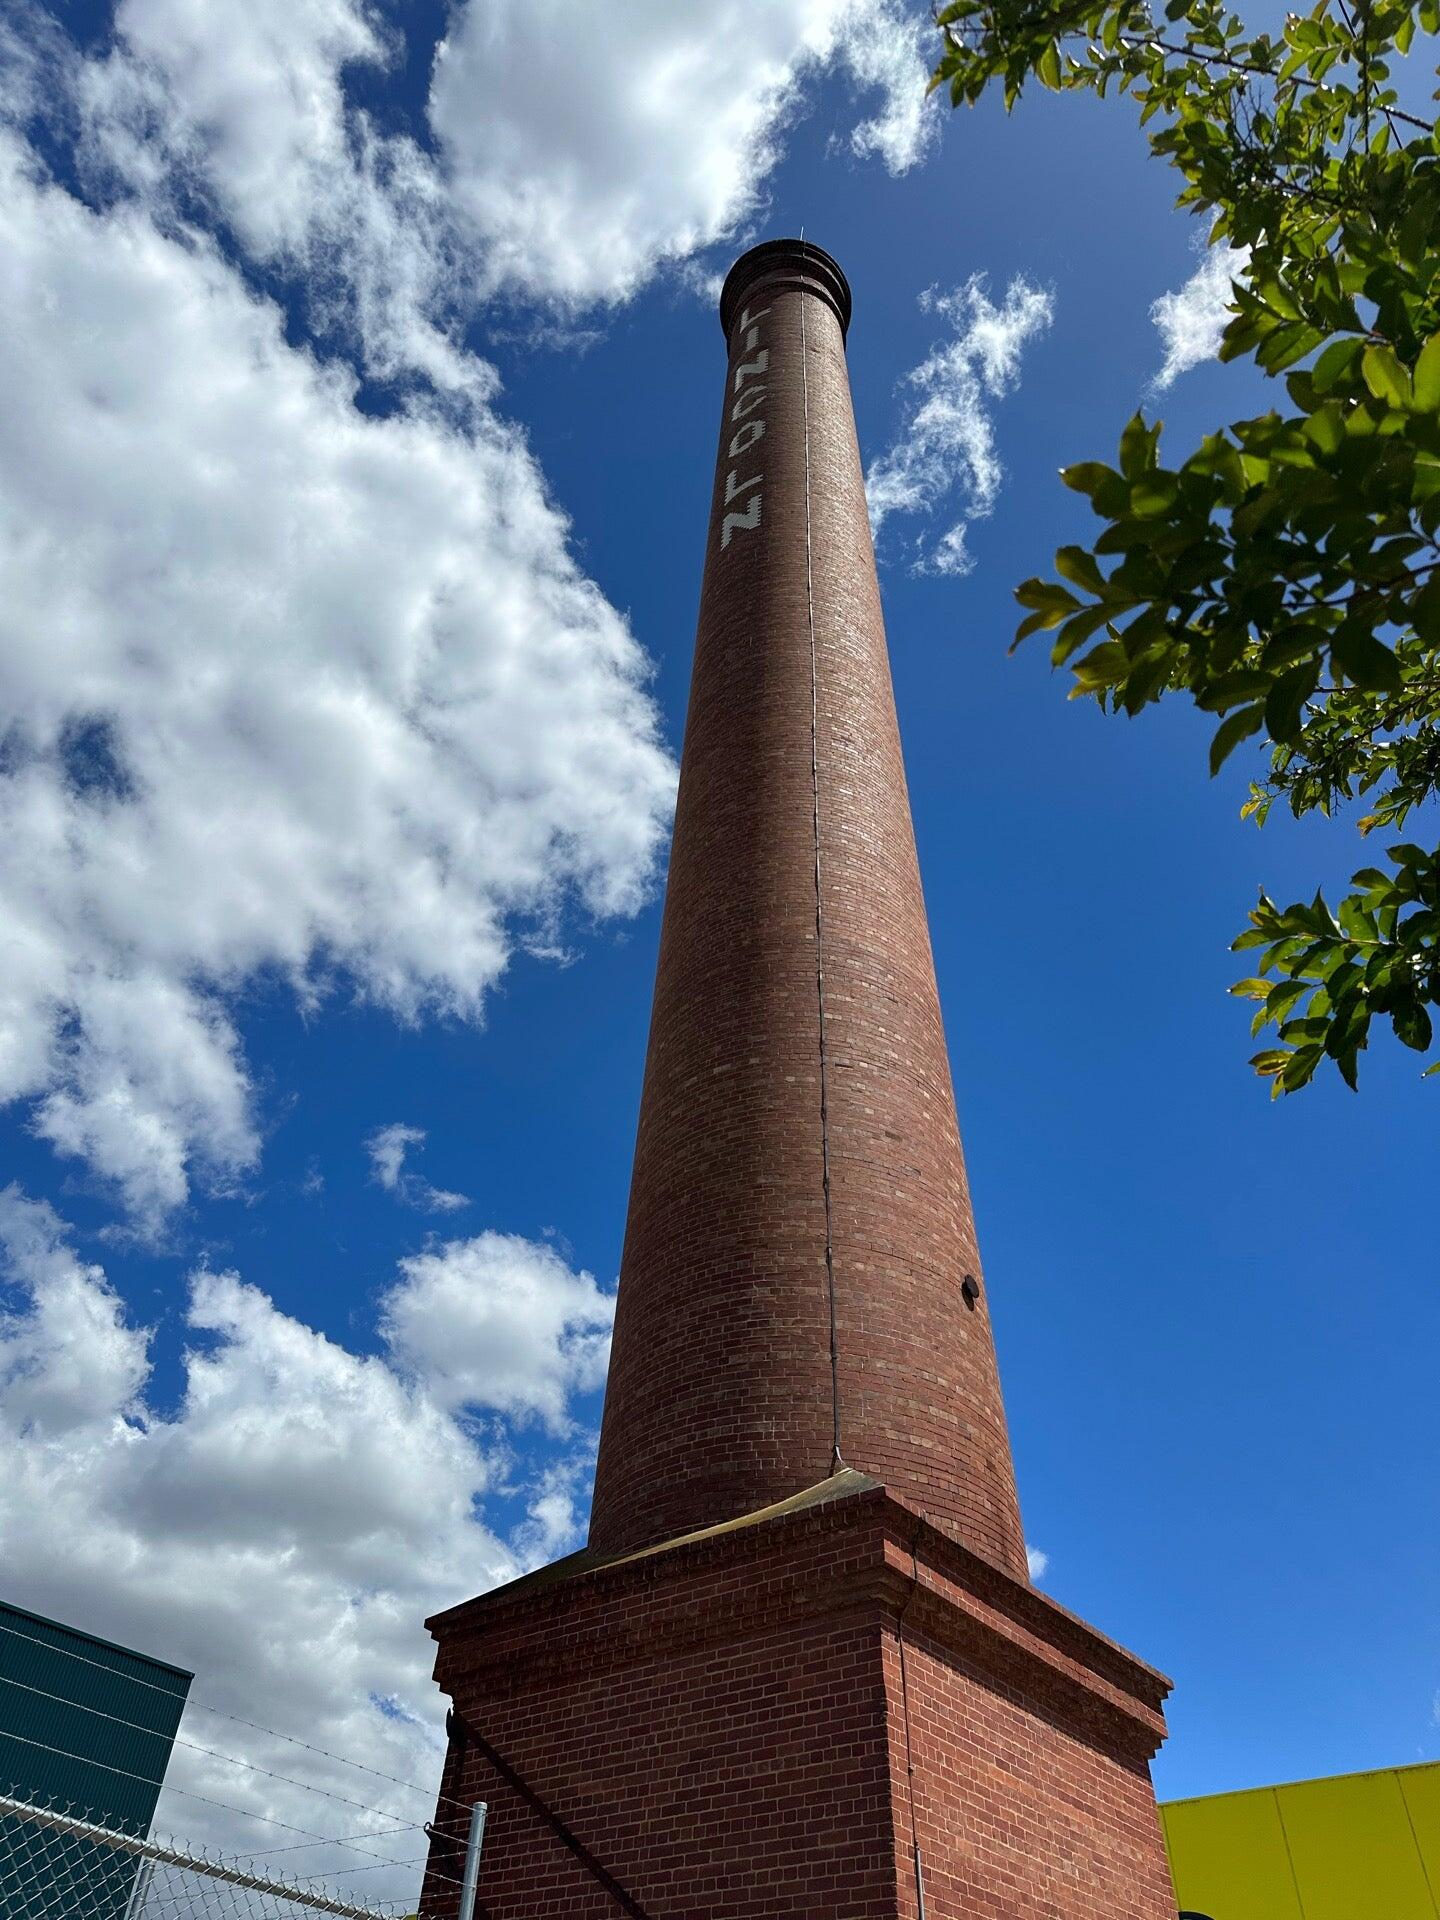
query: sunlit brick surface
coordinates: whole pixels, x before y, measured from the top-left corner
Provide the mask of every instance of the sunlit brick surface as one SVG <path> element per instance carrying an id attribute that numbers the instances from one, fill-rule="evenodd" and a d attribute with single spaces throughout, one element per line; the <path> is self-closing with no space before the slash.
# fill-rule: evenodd
<path id="1" fill-rule="evenodd" d="M 792 270 L 749 286 L 734 318 L 681 778 L 590 1541 L 605 1550 L 651 1542 L 760 1507 L 814 1483 L 830 1472 L 833 1425 L 820 1126 L 810 604 L 812 596 L 841 1449 L 845 1461 L 901 1491 L 957 1536 L 1021 1574 L 1025 1559 L 985 1297 L 967 1309 L 961 1282 L 980 1271 L 908 803 L 839 319 L 833 305 Z"/>
<path id="2" fill-rule="evenodd" d="M 442 1648 L 436 1672 L 466 1725 L 483 1737 L 649 1920 L 918 1920 L 910 1811 L 912 1781 L 929 1920 L 1173 1920 L 1174 1908 L 1146 1762 L 1161 1738 L 1164 1681 L 1027 1585 L 952 1542 L 879 1490 L 598 1570 L 480 1598 L 432 1622 Z M 423 1912 L 429 1920 L 453 1920 L 468 1804 L 482 1798 L 489 1807 L 477 1912 L 491 1920 L 602 1920 L 626 1910 L 457 1726 L 449 1751 Z M 898 1654 L 905 1638 L 910 1746 Z"/>

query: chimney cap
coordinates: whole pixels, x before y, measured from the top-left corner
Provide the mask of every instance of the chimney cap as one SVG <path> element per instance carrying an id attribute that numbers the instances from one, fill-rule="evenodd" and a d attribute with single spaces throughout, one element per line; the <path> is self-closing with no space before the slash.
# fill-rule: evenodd
<path id="1" fill-rule="evenodd" d="M 737 313 L 751 289 L 761 281 L 778 277 L 827 301 L 839 320 L 843 338 L 848 329 L 852 304 L 850 286 L 838 263 L 823 249 L 803 240 L 786 238 L 764 242 L 747 251 L 731 266 L 720 295 L 720 319 L 727 341 Z"/>

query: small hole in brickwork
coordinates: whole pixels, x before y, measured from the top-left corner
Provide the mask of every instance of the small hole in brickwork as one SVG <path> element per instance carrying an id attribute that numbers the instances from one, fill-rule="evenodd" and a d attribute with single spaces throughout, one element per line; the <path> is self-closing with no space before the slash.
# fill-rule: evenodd
<path id="1" fill-rule="evenodd" d="M 975 1308 L 980 1294 L 980 1286 L 978 1280 L 972 1274 L 967 1274 L 962 1283 L 961 1292 L 967 1306 L 972 1312 Z"/>

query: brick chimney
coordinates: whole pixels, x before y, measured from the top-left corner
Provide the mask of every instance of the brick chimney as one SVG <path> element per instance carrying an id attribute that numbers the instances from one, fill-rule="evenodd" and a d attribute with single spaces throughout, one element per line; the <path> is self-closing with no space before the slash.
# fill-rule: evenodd
<path id="1" fill-rule="evenodd" d="M 955 1537 L 1023 1577 L 1025 1551 L 962 1153 L 907 795 L 845 359 L 851 293 L 838 266 L 817 247 L 781 240 L 748 252 L 731 271 L 720 300 L 728 361 L 682 769 L 590 1536 L 597 1550 L 631 1549 L 753 1510 L 812 1486 L 843 1463 L 878 1478 Z"/>
<path id="2" fill-rule="evenodd" d="M 432 1618 L 438 1682 L 455 1703 L 421 1911 L 430 1920 L 455 1916 L 471 1804 L 490 1804 L 476 1913 L 483 1920 L 972 1920 L 1173 1920 L 1175 1908 L 1149 1777 L 1169 1682 L 1030 1586 L 907 799 L 846 370 L 850 291 L 837 264 L 817 246 L 778 240 L 750 251 L 732 268 L 720 300 L 728 357 L 691 694 L 589 1545 L 569 1558 Z"/>

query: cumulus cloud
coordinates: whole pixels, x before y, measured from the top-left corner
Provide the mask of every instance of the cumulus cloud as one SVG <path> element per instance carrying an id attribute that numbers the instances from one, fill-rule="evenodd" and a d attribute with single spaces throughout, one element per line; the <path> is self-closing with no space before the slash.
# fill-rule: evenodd
<path id="1" fill-rule="evenodd" d="M 8 332 L 0 379 L 0 557 L 9 583 L 1 618 L 0 905 L 9 921 L 0 1001 L 0 1101 L 24 1101 L 39 1133 L 115 1187 L 138 1227 L 154 1233 L 196 1188 L 234 1189 L 256 1169 L 263 1125 L 232 1009 L 256 980 L 285 980 L 310 1008 L 339 986 L 414 1020 L 436 1011 L 474 1020 L 518 939 L 551 953 L 568 902 L 591 914 L 630 913 L 645 896 L 665 830 L 674 779 L 645 686 L 648 664 L 620 618 L 572 561 L 567 529 L 520 434 L 499 415 L 495 371 L 462 340 L 480 299 L 499 288 L 572 303 L 625 297 L 666 262 L 681 262 L 749 219 L 808 80 L 830 66 L 845 70 L 865 103 L 849 144 L 899 171 L 917 161 L 939 122 L 924 112 L 924 17 L 898 0 L 732 0 L 702 14 L 636 7 L 596 42 L 585 80 L 558 108 L 551 53 L 589 25 L 573 0 L 459 7 L 438 59 L 430 103 L 440 154 L 366 116 L 347 91 L 352 75 L 390 70 L 405 51 L 397 30 L 363 0 L 257 0 L 242 8 L 196 8 L 190 0 L 119 0 L 110 41 L 84 56 L 40 9 L 19 0 L 0 30 L 0 291 Z M 81 197 L 50 179 L 22 134 L 28 117 L 49 112 L 48 138 L 71 126 Z M 254 276 L 286 283 L 328 361 L 297 344 Z M 358 407 L 357 373 L 390 384 L 390 414 Z"/>
<path id="2" fill-rule="evenodd" d="M 314 322 L 348 325 L 379 377 L 418 372 L 452 397 L 485 397 L 494 375 L 459 343 L 475 302 L 501 290 L 571 306 L 627 299 L 657 271 L 735 234 L 754 214 L 810 82 L 837 69 L 867 107 L 840 143 L 900 174 L 918 163 L 938 136 L 940 117 L 927 109 L 929 18 L 909 0 L 726 0 L 709 10 L 680 10 L 649 0 L 625 7 L 598 37 L 578 0 L 461 0 L 437 54 L 428 111 L 439 162 L 412 136 L 383 130 L 346 98 L 349 73 L 390 69 L 404 52 L 402 35 L 359 0 L 253 0 L 241 9 L 199 9 L 188 0 L 119 0 L 112 51 L 76 66 L 67 80 L 86 128 L 84 155 L 92 173 L 173 210 L 198 193 L 224 218 L 250 257 L 300 274 Z M 584 81 L 558 98 L 554 51 L 584 38 Z"/>
<path id="3" fill-rule="evenodd" d="M 164 222 L 198 201 L 226 226 L 248 260 L 287 271 L 297 283 L 312 328 L 356 345 L 370 374 L 392 382 L 416 374 L 449 400 L 472 405 L 494 395 L 494 369 L 464 349 L 459 337 L 476 289 L 475 267 L 434 162 L 412 136 L 379 131 L 370 116 L 347 102 L 346 80 L 355 68 L 382 73 L 400 59 L 404 42 L 364 0 L 250 0 L 242 7 L 197 7 L 192 0 L 118 0 L 112 47 L 103 58 L 53 60 L 54 85 L 71 96 L 83 131 L 79 159 L 98 192 L 137 194 Z"/>
<path id="4" fill-rule="evenodd" d="M 1169 387 L 1183 372 L 1218 355 L 1224 329 L 1231 318 L 1232 282 L 1244 278 L 1251 254 L 1248 247 L 1233 249 L 1223 243 L 1206 252 L 1199 268 L 1180 289 L 1164 294 L 1151 305 L 1150 316 L 1160 334 L 1165 352 L 1164 362 L 1152 385 L 1159 390 Z"/>
<path id="5" fill-rule="evenodd" d="M 482 1405 L 519 1419 L 534 1416 L 559 1435 L 568 1431 L 567 1405 L 573 1393 L 597 1390 L 604 1382 L 609 1356 L 614 1296 L 603 1293 L 589 1273 L 572 1271 L 551 1247 L 508 1235 L 489 1232 L 402 1260 L 402 1281 L 384 1297 L 381 1325 L 389 1347 L 443 1405 Z"/>
<path id="6" fill-rule="evenodd" d="M 460 1193 L 437 1188 L 404 1166 L 410 1148 L 422 1146 L 427 1137 L 426 1130 L 401 1123 L 395 1123 L 378 1129 L 367 1138 L 365 1145 L 372 1167 L 372 1177 L 377 1184 L 407 1204 L 426 1211 L 452 1212 L 470 1205 L 468 1197 Z"/>
<path id="7" fill-rule="evenodd" d="M 437 61 L 429 108 L 452 192 L 484 248 L 486 277 L 493 286 L 570 303 L 627 299 L 663 263 L 679 262 L 736 232 L 754 214 L 807 80 L 826 67 L 843 67 L 867 97 L 879 92 L 879 109 L 851 132 L 850 145 L 900 173 L 920 160 L 939 123 L 925 108 L 929 21 L 922 11 L 898 0 L 723 0 L 704 8 L 678 8 L 664 0 L 635 0 L 608 15 L 601 34 L 581 0 L 469 0 L 458 8 Z M 583 46 L 583 60 L 571 69 L 559 55 Z"/>
<path id="8" fill-rule="evenodd" d="M 948 294 L 932 288 L 921 296 L 922 309 L 944 318 L 955 337 L 940 342 L 905 378 L 901 424 L 890 447 L 871 464 L 865 477 L 871 527 L 878 542 L 883 525 L 895 514 L 931 516 L 958 501 L 960 513 L 944 531 L 921 536 L 911 549 L 918 570 L 954 574 L 970 571 L 967 526 L 992 512 L 1003 475 L 992 417 L 993 404 L 1017 386 L 1023 348 L 1052 324 L 1054 296 L 1018 277 L 1011 281 L 998 307 L 989 298 L 985 276 L 977 274 Z"/>
<path id="9" fill-rule="evenodd" d="M 0 1192 L 0 1540 L 9 1598 L 195 1669 L 195 1698 L 253 1725 L 188 1710 L 181 1737 L 364 1804 L 367 1815 L 182 1745 L 172 1758 L 159 1824 L 232 1852 L 294 1847 L 276 1859 L 297 1875 L 344 1870 L 347 1884 L 413 1896 L 418 1868 L 392 1877 L 351 1850 L 311 1848 L 260 1816 L 322 1834 L 354 1833 L 389 1860 L 413 1860 L 425 1851 L 418 1824 L 430 1815 L 442 1744 L 424 1617 L 576 1543 L 576 1490 L 585 1462 L 562 1453 L 536 1457 L 510 1539 L 485 1522 L 484 1503 L 514 1490 L 504 1431 L 476 1424 L 475 1406 L 564 1419 L 567 1395 L 594 1384 L 593 1355 L 569 1343 L 608 1321 L 608 1303 L 587 1275 L 570 1274 L 551 1249 L 493 1235 L 435 1255 L 462 1264 L 468 1286 L 500 1292 L 494 1357 L 486 1361 L 482 1310 L 466 1309 L 456 1330 L 466 1378 L 449 1369 L 437 1384 L 419 1346 L 362 1356 L 304 1326 L 235 1274 L 200 1270 L 190 1278 L 183 1394 L 170 1412 L 154 1404 L 149 1332 L 133 1324 L 101 1270 L 78 1259 L 53 1211 L 10 1188 Z M 269 1727 L 418 1786 L 412 1793 L 285 1743 Z M 417 1282 L 403 1274 L 389 1308 L 401 1323 Z M 431 1315 L 448 1312 L 452 1296 L 431 1285 L 424 1300 Z M 533 1316 L 520 1307 L 527 1285 L 538 1292 Z"/>
<path id="10" fill-rule="evenodd" d="M 1032 1545 L 1027 1544 L 1026 1551 L 1028 1573 L 1032 1582 L 1039 1583 L 1045 1575 L 1049 1564 L 1049 1557 L 1047 1553 Z"/>
<path id="11" fill-rule="evenodd" d="M 569 899 L 591 914 L 631 913 L 644 899 L 667 823 L 674 778 L 646 689 L 647 663 L 624 623 L 570 558 L 567 528 L 519 434 L 483 407 L 462 427 L 421 406 L 380 418 L 356 408 L 354 375 L 287 343 L 282 317 L 194 230 L 163 231 L 132 201 L 99 214 L 51 182 L 17 136 L 0 132 L 0 298 L 8 328 L 0 369 L 0 556 L 8 585 L 0 615 L 0 698 L 9 722 L 0 753 L 0 902 L 7 942 L 0 996 L 0 1099 L 29 1101 L 38 1132 L 115 1184 L 136 1219 L 152 1225 L 185 1200 L 196 1172 L 221 1185 L 245 1177 L 260 1151 L 255 1105 L 231 1010 L 236 990 L 261 977 L 282 978 L 311 1006 L 338 983 L 407 1020 L 435 1011 L 474 1020 L 524 927 L 547 928 Z"/>

